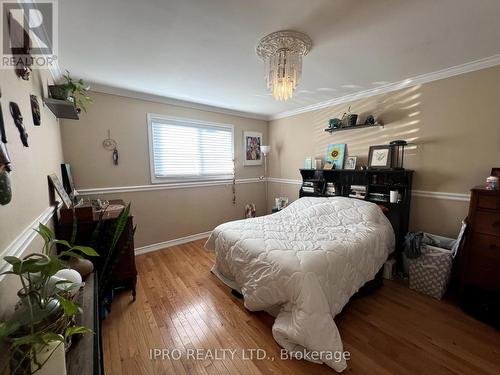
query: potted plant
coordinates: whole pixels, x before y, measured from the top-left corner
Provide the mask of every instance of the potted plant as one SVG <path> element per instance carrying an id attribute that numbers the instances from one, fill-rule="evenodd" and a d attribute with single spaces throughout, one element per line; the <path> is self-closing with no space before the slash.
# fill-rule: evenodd
<path id="1" fill-rule="evenodd" d="M 78 113 L 80 113 L 82 109 L 86 111 L 85 104 L 94 102 L 88 94 L 90 87 L 84 83 L 83 79 L 76 80 L 71 77 L 69 72 L 67 70 L 65 75 L 63 75 L 64 83 L 56 85 L 51 85 L 48 87 L 51 98 L 73 102 L 75 106 Z"/>
<path id="2" fill-rule="evenodd" d="M 75 292 L 81 285 L 57 275 L 62 275 L 65 267 L 62 257 L 98 256 L 93 248 L 82 246 L 74 246 L 66 241 L 57 240 L 49 228 L 41 224 L 36 231 L 43 238 L 44 244 L 41 252 L 27 255 L 21 259 L 13 256 L 7 256 L 3 259 L 12 266 L 12 270 L 2 273 L 19 276 L 22 287 L 18 292 L 19 299 L 14 317 L 0 324 L 0 344 L 6 344 L 9 349 L 9 362 L 5 368 L 0 367 L 0 373 L 4 374 L 10 369 L 10 374 L 33 374 L 41 370 L 55 352 L 68 344 L 72 335 L 92 332 L 91 329 L 74 325 L 74 317 L 79 310 L 79 306 L 73 301 Z M 65 249 L 56 256 L 53 251 L 56 244 Z"/>
<path id="3" fill-rule="evenodd" d="M 343 127 L 355 126 L 357 121 L 358 115 L 359 114 L 355 114 L 351 113 L 351 106 L 349 106 L 348 110 L 343 115 L 341 120 L 342 122 Z"/>

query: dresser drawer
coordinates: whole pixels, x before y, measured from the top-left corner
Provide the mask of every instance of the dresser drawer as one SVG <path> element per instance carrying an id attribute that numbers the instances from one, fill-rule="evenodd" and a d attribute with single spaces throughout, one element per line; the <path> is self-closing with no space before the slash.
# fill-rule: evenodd
<path id="1" fill-rule="evenodd" d="M 500 238 L 495 236 L 485 235 L 475 233 L 467 242 L 467 251 L 469 255 L 466 260 L 465 268 L 466 282 L 472 282 L 474 285 L 492 290 L 496 290 L 500 291 Z"/>
<path id="2" fill-rule="evenodd" d="M 500 210 L 500 196 L 496 195 L 479 195 L 478 200 L 477 206 L 482 209 L 487 209 Z"/>
<path id="3" fill-rule="evenodd" d="M 475 217 L 473 228 L 473 232 L 493 235 L 500 236 L 500 213 L 481 211 L 477 211 Z"/>
<path id="4" fill-rule="evenodd" d="M 475 285 L 479 287 L 500 292 L 500 279 L 499 264 L 491 263 L 486 263 L 481 261 L 477 259 L 473 259 L 466 265 L 465 278 L 465 284 L 470 284 Z"/>
<path id="5" fill-rule="evenodd" d="M 467 243 L 469 253 L 471 258 L 483 260 L 488 263 L 491 262 L 496 262 L 499 267 L 499 274 L 500 272 L 500 237 L 475 233 L 472 236 Z"/>

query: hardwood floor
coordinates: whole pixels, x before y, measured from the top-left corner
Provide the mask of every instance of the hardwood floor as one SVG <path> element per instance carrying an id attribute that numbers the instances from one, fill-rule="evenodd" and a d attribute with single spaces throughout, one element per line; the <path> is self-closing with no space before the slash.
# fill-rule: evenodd
<path id="1" fill-rule="evenodd" d="M 214 257 L 203 249 L 203 240 L 136 257 L 138 277 L 137 302 L 131 303 L 130 293 L 123 293 L 114 300 L 110 316 L 103 323 L 103 344 L 105 371 L 107 375 L 135 374 L 336 374 L 330 368 L 305 361 L 280 359 L 280 348 L 273 339 L 271 329 L 273 318 L 263 312 L 251 313 L 244 308 L 242 301 L 232 296 L 229 289 L 210 273 Z M 438 301 L 410 290 L 400 283 L 384 280 L 384 286 L 373 294 L 351 301 L 336 320 L 345 348 L 351 355 L 346 374 L 500 374 L 500 332 L 468 316 L 452 303 Z M 168 353 L 172 358 L 182 354 L 179 360 L 150 360 L 150 349 L 171 349 Z M 192 359 L 195 349 L 219 349 L 217 358 Z M 250 353 L 245 348 L 264 349 L 269 359 L 249 359 Z M 221 348 L 235 350 L 234 358 L 229 351 L 223 361 Z M 203 358 L 208 352 L 200 352 Z"/>

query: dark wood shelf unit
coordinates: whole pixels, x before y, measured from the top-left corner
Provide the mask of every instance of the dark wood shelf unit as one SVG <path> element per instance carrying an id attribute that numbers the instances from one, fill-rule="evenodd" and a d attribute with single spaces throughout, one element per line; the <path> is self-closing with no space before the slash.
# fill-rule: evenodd
<path id="1" fill-rule="evenodd" d="M 79 120 L 79 116 L 74 103 L 69 101 L 50 98 L 45 98 L 44 102 L 47 106 L 57 118 Z"/>
<path id="2" fill-rule="evenodd" d="M 323 130 L 326 132 L 332 133 L 334 132 L 348 130 L 352 130 L 366 128 L 385 127 L 383 126 L 385 125 L 377 123 L 375 124 L 365 124 L 350 126 L 343 127 L 337 128 L 327 128 Z"/>
<path id="3" fill-rule="evenodd" d="M 303 182 L 308 181 L 318 181 L 318 189 L 314 192 L 304 192 L 301 185 L 299 197 L 309 196 L 314 197 L 332 197 L 332 195 L 326 194 L 327 183 L 333 183 L 336 190 L 336 196 L 348 197 L 351 190 L 351 185 L 363 185 L 367 187 L 365 199 L 351 197 L 351 199 L 360 199 L 384 206 L 388 209 L 386 215 L 393 226 L 396 238 L 396 257 L 400 270 L 402 263 L 401 255 L 403 248 L 404 238 L 408 231 L 410 210 L 413 170 L 393 169 L 379 170 L 375 169 L 357 170 L 333 169 L 329 170 L 300 169 Z M 391 203 L 388 201 L 381 201 L 368 198 L 370 193 L 388 194 L 392 190 L 397 190 L 401 195 L 401 201 L 397 203 Z"/>

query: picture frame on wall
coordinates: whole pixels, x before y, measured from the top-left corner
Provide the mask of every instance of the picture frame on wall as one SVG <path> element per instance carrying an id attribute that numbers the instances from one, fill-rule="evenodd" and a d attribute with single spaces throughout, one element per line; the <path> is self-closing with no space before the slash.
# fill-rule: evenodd
<path id="1" fill-rule="evenodd" d="M 57 193 L 61 199 L 66 209 L 67 208 L 71 208 L 72 204 L 72 202 L 69 196 L 66 192 L 60 180 L 56 174 L 50 174 L 48 177 L 51 185 Z"/>
<path id="2" fill-rule="evenodd" d="M 392 160 L 392 147 L 389 145 L 379 145 L 377 146 L 370 146 L 369 150 L 368 167 L 374 169 L 390 169 Z"/>
<path id="3" fill-rule="evenodd" d="M 359 157 L 355 156 L 348 156 L 345 163 L 344 169 L 349 170 L 354 170 L 356 169 L 357 159 Z"/>
<path id="4" fill-rule="evenodd" d="M 244 166 L 253 166 L 262 165 L 263 161 L 263 155 L 261 151 L 262 139 L 262 133 L 258 132 L 248 131 L 244 131 L 243 136 L 243 140 Z"/>

